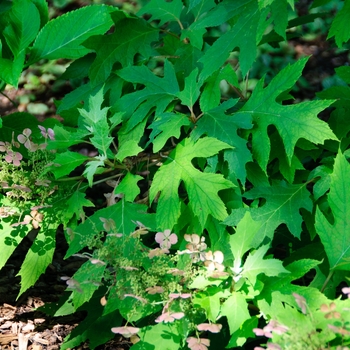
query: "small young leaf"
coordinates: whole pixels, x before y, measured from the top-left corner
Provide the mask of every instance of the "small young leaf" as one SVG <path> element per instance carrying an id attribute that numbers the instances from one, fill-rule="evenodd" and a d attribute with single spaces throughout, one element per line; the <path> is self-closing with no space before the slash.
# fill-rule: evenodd
<path id="1" fill-rule="evenodd" d="M 115 189 L 114 193 L 117 194 L 123 194 L 126 201 L 133 202 L 137 196 L 140 192 L 140 187 L 136 184 L 141 180 L 144 178 L 138 175 L 133 175 L 129 171 L 120 183 Z"/>
<path id="2" fill-rule="evenodd" d="M 85 193 L 79 191 L 75 191 L 72 196 L 69 197 L 66 202 L 67 206 L 65 210 L 64 215 L 66 222 L 68 222 L 75 214 L 77 220 L 83 219 L 85 215 L 83 207 L 94 207 L 95 205 L 89 200 L 84 197 L 87 197 Z"/>

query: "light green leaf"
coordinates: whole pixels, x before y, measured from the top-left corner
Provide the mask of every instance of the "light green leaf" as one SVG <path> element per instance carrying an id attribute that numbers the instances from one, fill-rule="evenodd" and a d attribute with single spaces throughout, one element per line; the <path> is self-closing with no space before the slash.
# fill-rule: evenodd
<path id="1" fill-rule="evenodd" d="M 200 94 L 200 88 L 202 84 L 198 82 L 197 81 L 198 72 L 198 68 L 195 68 L 188 77 L 185 78 L 185 85 L 184 90 L 183 90 L 176 95 L 180 98 L 180 99 L 183 105 L 188 107 L 191 109 L 198 98 Z"/>
<path id="2" fill-rule="evenodd" d="M 56 225 L 52 225 L 55 227 L 50 227 L 40 230 L 32 245 L 27 254 L 23 262 L 20 270 L 17 276 L 21 276 L 21 288 L 17 298 L 26 291 L 26 290 L 34 285 L 38 279 L 45 271 L 48 266 L 52 261 L 55 248 L 56 241 Z"/>
<path id="3" fill-rule="evenodd" d="M 253 331 L 253 329 L 258 327 L 258 317 L 254 316 L 247 320 L 246 320 L 240 328 L 232 334 L 229 342 L 226 348 L 242 347 L 245 343 L 248 337 L 249 338 L 255 338 L 256 335 Z"/>
<path id="4" fill-rule="evenodd" d="M 129 350 L 150 350 L 158 348 L 164 350 L 177 350 L 181 347 L 180 344 L 182 337 L 187 335 L 185 334 L 179 334 L 178 328 L 176 323 L 159 323 L 159 324 L 152 326 L 143 327 L 138 334 L 141 340 L 141 341 L 132 346 Z"/>
<path id="5" fill-rule="evenodd" d="M 337 140 L 327 123 L 317 118 L 317 114 L 327 107 L 331 105 L 333 101 L 313 101 L 290 105 L 282 105 L 276 102 L 277 97 L 283 92 L 289 90 L 300 76 L 308 58 L 304 58 L 291 65 L 284 68 L 270 83 L 268 87 L 263 88 L 263 80 L 260 80 L 247 103 L 237 113 L 239 118 L 243 118 L 247 115 L 252 116 L 255 126 L 252 132 L 253 155 L 263 170 L 265 171 L 269 159 L 270 147 L 270 140 L 267 132 L 268 126 L 274 125 L 282 138 L 289 164 L 294 153 L 294 148 L 298 140 L 303 138 L 312 142 L 322 144 L 327 139 Z"/>
<path id="6" fill-rule="evenodd" d="M 113 139 L 110 135 L 110 128 L 107 119 L 107 113 L 109 109 L 108 107 L 100 108 L 104 100 L 103 87 L 102 87 L 96 94 L 89 97 L 89 101 L 87 107 L 84 109 L 79 109 L 79 112 L 83 118 L 82 117 L 82 121 L 85 127 L 89 132 L 93 134 L 93 137 L 90 138 L 91 143 L 99 150 L 102 155 L 107 156 L 107 151 Z"/>
<path id="7" fill-rule="evenodd" d="M 27 0 L 14 0 L 11 10 L 9 14 L 9 23 L 3 32 L 6 41 L 14 55 L 15 59 L 16 58 L 23 53 L 35 38 L 39 30 L 40 24 L 40 17 L 39 12 L 37 8 L 31 1 Z"/>
<path id="8" fill-rule="evenodd" d="M 335 39 L 336 43 L 339 48 L 342 47 L 343 43 L 347 42 L 350 38 L 349 14 L 350 12 L 350 0 L 346 0 L 344 1 L 344 5 L 342 8 L 337 14 L 333 20 L 332 23 L 331 27 L 328 34 L 327 40 L 333 37 L 335 37 Z"/>
<path id="9" fill-rule="evenodd" d="M 196 293 L 192 301 L 194 307 L 199 307 L 204 309 L 206 313 L 208 320 L 215 323 L 220 312 L 221 302 L 221 298 L 225 298 L 225 294 L 222 289 L 223 288 L 217 287 L 209 287 L 204 291 Z"/>
<path id="10" fill-rule="evenodd" d="M 136 18 L 126 18 L 116 23 L 116 28 L 114 34 L 102 36 L 97 36 L 90 39 L 84 44 L 89 48 L 96 51 L 96 58 L 91 66 L 89 74 L 90 79 L 93 86 L 105 82 L 111 73 L 113 65 L 119 61 L 123 67 L 132 65 L 135 55 L 139 53 L 146 58 L 152 55 L 152 48 L 151 43 L 158 39 L 158 31 L 153 28 L 142 19 Z"/>
<path id="11" fill-rule="evenodd" d="M 151 0 L 150 2 L 141 8 L 137 14 L 140 16 L 144 14 L 151 14 L 150 20 L 154 20 L 156 19 L 160 20 L 159 25 L 160 26 L 167 22 L 174 22 L 172 21 L 180 22 L 180 17 L 183 6 L 182 0 L 172 0 L 171 2 L 167 2 L 164 0 Z"/>
<path id="12" fill-rule="evenodd" d="M 310 194 L 306 188 L 306 183 L 299 185 L 292 185 L 282 181 L 278 184 L 268 187 L 255 187 L 243 196 L 250 199 L 262 198 L 266 198 L 266 203 L 261 207 L 251 209 L 251 214 L 253 219 L 261 222 L 261 227 L 253 242 L 257 239 L 260 243 L 265 237 L 272 239 L 275 230 L 280 224 L 284 223 L 295 237 L 300 238 L 302 221 L 303 221 L 300 212 L 300 208 L 304 208 L 310 212 L 312 211 L 313 204 L 310 198 Z"/>
<path id="13" fill-rule="evenodd" d="M 115 189 L 114 193 L 117 194 L 123 194 L 126 201 L 131 202 L 133 202 L 135 199 L 140 193 L 140 187 L 136 184 L 144 178 L 140 176 L 132 174 L 128 172 L 120 183 Z"/>
<path id="14" fill-rule="evenodd" d="M 97 158 L 98 160 L 89 161 L 86 165 L 83 175 L 86 176 L 87 179 L 89 184 L 89 188 L 93 186 L 93 176 L 96 174 L 101 174 L 104 170 L 104 163 L 105 157 L 103 156 L 98 156 L 94 158 Z"/>
<path id="15" fill-rule="evenodd" d="M 186 139 L 177 145 L 168 158 L 155 175 L 150 191 L 150 199 L 151 203 L 155 198 L 159 191 L 160 193 L 157 211 L 157 224 L 160 229 L 171 229 L 176 223 L 180 215 L 180 201 L 178 195 L 178 188 L 181 181 L 183 181 L 189 197 L 189 205 L 194 214 L 199 218 L 200 224 L 204 227 L 208 214 L 222 221 L 227 215 L 226 209 L 224 204 L 216 192 L 234 186 L 231 182 L 223 178 L 223 176 L 218 174 L 203 173 L 193 167 L 191 160 L 196 157 L 209 157 L 217 153 L 224 148 L 229 148 L 229 145 L 216 139 L 207 137 L 199 140 L 195 144 L 191 139 Z"/>
<path id="16" fill-rule="evenodd" d="M 85 215 L 83 207 L 94 207 L 95 205 L 89 200 L 85 198 L 86 194 L 79 191 L 75 191 L 67 200 L 66 203 L 67 205 L 64 213 L 65 219 L 67 222 L 75 215 L 78 220 L 79 220 L 85 217 Z"/>
<path id="17" fill-rule="evenodd" d="M 350 266 L 350 237 L 349 233 L 350 229 L 350 176 L 350 166 L 344 155 L 338 153 L 335 162 L 333 172 L 330 176 L 331 178 L 330 190 L 328 196 L 328 202 L 332 212 L 334 220 L 332 225 L 326 217 L 318 207 L 316 211 L 316 230 L 320 237 L 321 241 L 324 246 L 327 255 L 331 270 L 349 270 Z"/>
<path id="18" fill-rule="evenodd" d="M 55 161 L 55 164 L 50 167 L 50 171 L 54 174 L 55 178 L 57 179 L 69 174 L 72 171 L 77 167 L 86 161 L 90 159 L 87 157 L 76 152 L 67 151 L 63 153 L 61 153 L 56 155 Z"/>
<path id="19" fill-rule="evenodd" d="M 233 292 L 231 296 L 223 303 L 221 310 L 221 315 L 226 316 L 229 326 L 230 334 L 232 334 L 238 330 L 243 324 L 246 320 L 250 319 L 250 315 L 248 311 L 248 305 L 244 295 L 239 292 Z"/>
<path id="20" fill-rule="evenodd" d="M 201 135 L 205 134 L 211 137 L 214 137 L 232 146 L 232 149 L 226 150 L 224 152 L 225 159 L 228 163 L 230 169 L 243 183 L 245 182 L 246 174 L 245 164 L 251 160 L 251 153 L 247 147 L 247 141 L 239 136 L 238 135 L 238 129 L 248 129 L 252 128 L 251 117 L 247 115 L 242 117 L 232 114 L 230 115 L 226 114 L 226 110 L 235 106 L 238 100 L 228 100 L 217 107 L 206 112 L 199 120 L 196 124 L 197 127 L 192 131 L 192 136 L 194 140 L 198 139 Z"/>
<path id="21" fill-rule="evenodd" d="M 49 150 L 61 150 L 68 149 L 70 146 L 84 142 L 84 137 L 90 133 L 88 131 L 65 128 L 59 125 L 55 125 L 53 129 L 55 134 L 55 140 L 49 140 L 47 148 Z"/>
<path id="22" fill-rule="evenodd" d="M 258 248 L 257 250 L 250 252 L 243 266 L 242 276 L 248 279 L 253 286 L 254 286 L 258 275 L 262 273 L 268 276 L 277 276 L 282 273 L 289 273 L 289 271 L 284 268 L 281 261 L 276 259 L 263 259 L 266 253 L 269 248 L 269 245 L 265 245 Z"/>
<path id="23" fill-rule="evenodd" d="M 257 239 L 253 245 L 253 240 L 257 235 L 259 231 L 261 226 L 261 222 L 253 220 L 251 216 L 250 212 L 246 212 L 242 220 L 238 224 L 236 228 L 236 232 L 232 235 L 230 235 L 230 245 L 232 253 L 235 259 L 234 267 L 241 268 L 241 259 L 246 252 L 251 248 L 255 248 L 261 243 Z"/>
<path id="24" fill-rule="evenodd" d="M 91 51 L 81 44 L 92 35 L 104 34 L 113 24 L 109 14 L 110 10 L 107 6 L 90 5 L 67 13 L 59 17 L 48 22 L 42 29 L 37 37 L 32 50 L 29 65 L 41 59 L 60 59 L 64 58 L 71 59 L 75 59 L 83 56 Z"/>
<path id="25" fill-rule="evenodd" d="M 159 152 L 165 144 L 170 137 L 180 138 L 181 128 L 183 126 L 190 126 L 191 122 L 185 114 L 179 113 L 163 113 L 156 116 L 155 120 L 151 124 L 148 128 L 153 129 L 150 135 L 150 140 L 153 144 L 153 153 Z"/>
<path id="26" fill-rule="evenodd" d="M 9 258 L 25 236 L 26 236 L 29 230 L 29 225 L 22 225 L 15 227 L 10 226 L 17 222 L 12 222 L 15 220 L 5 219 L 0 220 L 0 252 L 1 250 L 0 259 L 0 270 L 3 268 Z M 2 207 L 6 207 L 2 202 Z"/>

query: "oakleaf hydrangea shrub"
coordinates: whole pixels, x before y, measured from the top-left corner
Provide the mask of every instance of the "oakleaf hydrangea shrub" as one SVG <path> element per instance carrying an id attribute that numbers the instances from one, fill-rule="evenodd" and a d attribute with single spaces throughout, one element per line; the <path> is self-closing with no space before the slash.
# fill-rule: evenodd
<path id="1" fill-rule="evenodd" d="M 349 209 L 350 187 L 348 102 L 349 66 L 338 67 L 335 72 L 340 83 L 317 93 L 317 99 L 298 103 L 293 100 L 294 89 L 309 58 L 302 57 L 266 77 L 253 73 L 269 70 L 257 58 L 269 45 L 276 47 L 298 33 L 297 25 L 309 26 L 314 19 L 327 17 L 328 46 L 346 50 L 350 37 L 347 20 L 350 11 L 348 1 L 313 1 L 308 16 L 298 16 L 293 0 L 247 0 L 239 1 L 157 0 L 143 1 L 136 14 L 130 14 L 116 7 L 103 5 L 86 6 L 49 20 L 48 4 L 43 0 L 14 0 L 0 5 L 1 90 L 8 84 L 17 87 L 22 71 L 39 62 L 64 59 L 71 63 L 61 78 L 75 88 L 55 103 L 62 122 L 47 120 L 41 125 L 29 114 L 16 113 L 3 119 L 0 131 L 0 169 L 1 199 L 0 267 L 4 266 L 18 244 L 34 228 L 38 233 L 19 271 L 21 282 L 20 295 L 33 285 L 52 261 L 57 227 L 63 227 L 68 244 L 66 258 L 76 255 L 84 262 L 73 276 L 60 276 L 67 285 L 67 291 L 56 308 L 45 308 L 55 316 L 67 315 L 79 310 L 87 311 L 87 317 L 65 340 L 60 349 L 74 348 L 86 340 L 92 350 L 118 334 L 129 340 L 131 349 L 185 349 L 198 350 L 233 348 L 306 349 L 346 349 L 349 344 L 349 314 L 348 283 L 350 262 Z M 319 113 L 326 110 L 331 116 L 320 118 Z"/>

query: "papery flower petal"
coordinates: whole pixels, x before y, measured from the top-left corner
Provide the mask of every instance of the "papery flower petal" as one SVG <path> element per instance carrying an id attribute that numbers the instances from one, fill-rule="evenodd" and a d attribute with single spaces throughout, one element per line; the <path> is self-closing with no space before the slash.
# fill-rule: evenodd
<path id="1" fill-rule="evenodd" d="M 199 331 L 208 331 L 212 333 L 219 333 L 222 327 L 222 325 L 220 324 L 213 324 L 207 323 L 203 323 L 196 326 Z"/>
<path id="2" fill-rule="evenodd" d="M 161 244 L 163 242 L 164 238 L 164 233 L 162 232 L 157 232 L 155 236 L 155 241 L 159 244 Z"/>
<path id="3" fill-rule="evenodd" d="M 222 264 L 224 260 L 224 256 L 222 252 L 220 251 L 216 251 L 213 253 L 214 259 L 214 261 L 220 264 Z"/>
<path id="4" fill-rule="evenodd" d="M 111 330 L 113 333 L 120 334 L 127 338 L 128 338 L 137 333 L 140 331 L 140 328 L 134 327 L 127 326 L 123 327 L 115 327 L 111 328 Z"/>

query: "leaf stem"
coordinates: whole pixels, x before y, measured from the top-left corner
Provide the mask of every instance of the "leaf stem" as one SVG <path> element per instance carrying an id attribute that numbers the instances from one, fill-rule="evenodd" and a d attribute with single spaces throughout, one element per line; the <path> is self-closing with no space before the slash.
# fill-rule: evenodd
<path id="1" fill-rule="evenodd" d="M 334 273 L 334 270 L 330 271 L 320 291 L 323 292 L 324 292 L 325 289 L 327 285 L 332 277 Z"/>

